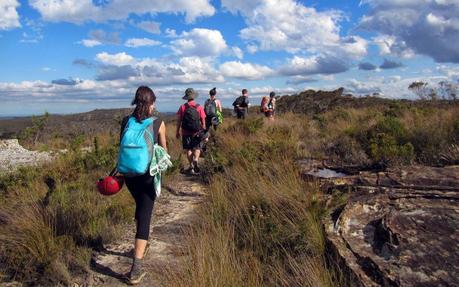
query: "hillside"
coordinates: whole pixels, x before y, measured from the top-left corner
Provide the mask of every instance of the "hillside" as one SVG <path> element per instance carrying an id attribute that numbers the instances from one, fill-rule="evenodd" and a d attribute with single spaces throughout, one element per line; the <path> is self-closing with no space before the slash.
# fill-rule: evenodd
<path id="1" fill-rule="evenodd" d="M 97 109 L 89 112 L 66 115 L 49 115 L 49 116 L 40 140 L 45 141 L 55 137 L 69 138 L 78 135 L 94 135 L 102 132 L 115 133 L 119 133 L 119 125 L 123 117 L 133 112 L 129 107 L 124 109 Z M 32 125 L 32 117 L 19 117 L 15 118 L 0 119 L 0 139 L 18 138 L 23 130 Z M 162 114 L 157 114 L 167 121 L 173 115 L 169 113 Z"/>

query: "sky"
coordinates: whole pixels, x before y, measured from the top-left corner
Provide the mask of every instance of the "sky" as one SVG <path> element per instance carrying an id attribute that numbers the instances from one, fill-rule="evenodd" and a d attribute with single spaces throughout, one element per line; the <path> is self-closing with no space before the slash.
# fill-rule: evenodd
<path id="1" fill-rule="evenodd" d="M 186 88 L 192 87 L 199 92 L 198 102 L 203 103 L 210 89 L 217 86 L 217 95 L 228 108 L 244 87 L 248 89 L 252 103 L 257 104 L 261 97 L 274 90 L 277 95 L 294 94 L 307 89 L 333 90 L 342 87 L 354 95 L 376 94 L 389 98 L 415 98 L 407 88 L 413 81 L 437 82 L 445 80 L 459 82 L 459 0 L 302 0 L 159 0 L 153 1 L 117 0 L 0 0 L 0 116 L 38 115 L 46 112 L 63 114 L 108 108 L 129 107 L 138 86 L 145 85 L 151 87 L 157 96 L 157 109 L 161 112 L 177 111 Z"/>

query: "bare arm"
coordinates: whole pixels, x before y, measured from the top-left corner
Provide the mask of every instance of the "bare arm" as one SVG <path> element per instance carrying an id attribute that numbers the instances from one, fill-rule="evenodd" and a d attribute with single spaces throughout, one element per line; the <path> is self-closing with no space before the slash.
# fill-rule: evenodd
<path id="1" fill-rule="evenodd" d="M 164 123 L 165 122 L 162 122 L 159 129 L 159 145 L 161 146 L 167 151 L 166 131 L 166 127 Z"/>
<path id="2" fill-rule="evenodd" d="M 222 111 L 222 108 L 221 101 L 218 101 L 217 104 L 217 108 L 221 114 Z"/>

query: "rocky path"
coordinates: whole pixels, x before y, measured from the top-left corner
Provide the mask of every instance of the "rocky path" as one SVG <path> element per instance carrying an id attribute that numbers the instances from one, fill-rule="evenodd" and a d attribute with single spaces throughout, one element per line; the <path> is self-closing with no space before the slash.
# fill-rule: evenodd
<path id="1" fill-rule="evenodd" d="M 185 244 L 187 239 L 186 229 L 196 218 L 196 208 L 202 201 L 206 191 L 197 178 L 178 175 L 163 187 L 161 195 L 155 204 L 150 233 L 150 248 L 144 262 L 149 273 L 138 286 L 161 286 L 160 278 L 169 270 L 178 270 L 186 256 Z M 127 227 L 121 238 L 115 243 L 105 246 L 105 250 L 93 255 L 90 275 L 87 281 L 87 286 L 126 286 L 125 277 L 130 268 L 132 260 L 132 251 L 135 232 L 135 223 Z"/>

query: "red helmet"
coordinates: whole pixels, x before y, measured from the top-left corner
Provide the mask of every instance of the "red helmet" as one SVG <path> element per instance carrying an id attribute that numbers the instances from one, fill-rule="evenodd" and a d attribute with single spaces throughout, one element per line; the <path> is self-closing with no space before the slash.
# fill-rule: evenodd
<path id="1" fill-rule="evenodd" d="M 111 195 L 115 194 L 119 192 L 123 186 L 124 182 L 124 178 L 121 176 L 106 176 L 106 177 L 99 179 L 97 183 L 97 187 L 99 192 L 104 195 Z"/>

